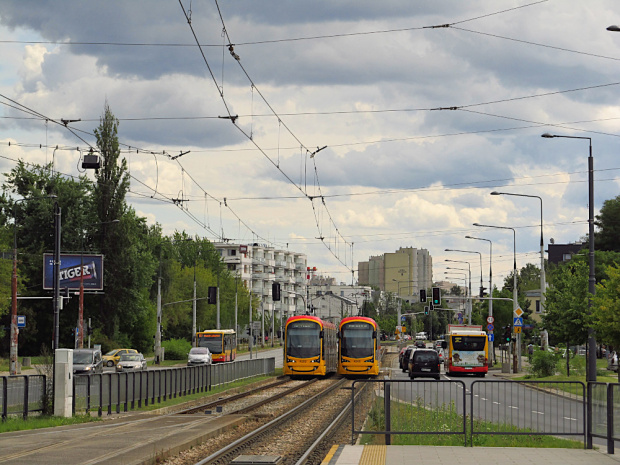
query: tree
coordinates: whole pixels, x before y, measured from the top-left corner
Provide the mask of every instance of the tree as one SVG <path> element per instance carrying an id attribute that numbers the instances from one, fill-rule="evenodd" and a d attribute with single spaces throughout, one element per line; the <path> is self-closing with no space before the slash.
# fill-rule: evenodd
<path id="1" fill-rule="evenodd" d="M 599 215 L 596 215 L 595 225 L 600 229 L 595 234 L 595 242 L 597 250 L 620 252 L 620 195 L 615 198 L 607 200 L 603 203 Z"/>
<path id="2" fill-rule="evenodd" d="M 106 336 L 112 339 L 121 339 L 123 334 L 131 340 L 138 327 L 144 323 L 145 302 L 157 268 L 157 262 L 147 244 L 154 242 L 149 239 L 149 235 L 160 233 L 157 229 L 149 228 L 144 218 L 139 218 L 126 203 L 125 197 L 130 185 L 126 159 L 120 157 L 118 138 L 118 120 L 114 117 L 106 101 L 99 126 L 95 131 L 97 146 L 102 158 L 102 167 L 96 173 L 96 182 L 93 197 L 99 225 L 100 251 L 105 257 L 104 281 L 105 293 L 100 300 L 99 321 Z M 121 321 L 123 330 L 119 330 Z M 109 223 L 119 220 L 117 224 Z"/>
<path id="3" fill-rule="evenodd" d="M 44 292 L 41 285 L 43 270 L 43 253 L 53 251 L 53 220 L 54 202 L 58 203 L 62 210 L 62 226 L 61 251 L 79 251 L 81 246 L 80 235 L 75 233 L 79 226 L 94 217 L 89 197 L 92 191 L 92 183 L 84 176 L 76 179 L 52 173 L 51 165 L 27 165 L 22 160 L 9 173 L 5 173 L 6 180 L 2 187 L 3 193 L 0 197 L 0 217 L 9 228 L 11 250 L 14 228 L 16 233 L 18 256 L 18 293 L 26 297 L 41 297 Z M 28 326 L 19 334 L 19 352 L 30 355 L 36 355 L 42 344 L 48 345 L 52 334 L 52 319 L 51 304 L 49 300 L 28 299 L 18 301 L 18 312 L 27 316 Z M 66 306 L 60 314 L 60 330 L 59 339 L 62 346 L 72 346 L 71 328 L 75 326 L 77 315 L 77 298 L 65 302 Z M 55 198 L 48 198 L 53 194 Z"/>
<path id="4" fill-rule="evenodd" d="M 603 342 L 616 348 L 620 347 L 620 269 L 617 265 L 606 267 L 606 273 L 609 277 L 596 286 L 596 293 L 593 303 L 593 309 L 594 325 L 599 342 Z"/>
<path id="5" fill-rule="evenodd" d="M 592 319 L 589 314 L 588 303 L 588 267 L 584 262 L 572 260 L 551 272 L 550 286 L 546 293 L 546 313 L 542 315 L 544 328 L 548 330 L 550 337 L 558 342 L 565 342 L 569 345 L 586 343 L 588 335 L 588 329 L 591 325 Z"/>

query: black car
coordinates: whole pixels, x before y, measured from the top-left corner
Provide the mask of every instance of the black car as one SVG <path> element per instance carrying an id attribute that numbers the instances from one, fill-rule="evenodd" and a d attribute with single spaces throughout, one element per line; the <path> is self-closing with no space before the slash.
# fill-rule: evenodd
<path id="1" fill-rule="evenodd" d="M 415 343 L 415 347 L 425 349 L 426 347 L 426 345 L 424 341 L 416 341 Z"/>
<path id="2" fill-rule="evenodd" d="M 439 380 L 440 376 L 440 362 L 438 354 L 434 349 L 417 349 L 411 353 L 408 367 L 410 379 L 414 379 L 417 377 L 430 377 Z"/>

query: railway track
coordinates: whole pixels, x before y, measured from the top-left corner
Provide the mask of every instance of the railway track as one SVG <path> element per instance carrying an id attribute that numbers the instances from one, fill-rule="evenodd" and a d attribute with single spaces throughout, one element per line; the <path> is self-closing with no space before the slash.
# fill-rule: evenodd
<path id="1" fill-rule="evenodd" d="M 234 437 L 226 437 L 216 441 L 220 446 L 212 444 L 201 446 L 189 456 L 183 458 L 177 457 L 165 462 L 168 465 L 185 465 L 228 464 L 237 457 L 247 455 L 260 456 L 264 458 L 280 456 L 283 464 L 311 464 L 320 462 L 333 443 L 336 434 L 341 442 L 343 437 L 350 441 L 350 425 L 351 393 L 350 389 L 351 381 L 344 379 L 328 379 L 319 381 L 324 385 L 322 390 L 311 396 L 306 396 L 303 403 L 296 405 L 291 404 L 274 418 L 258 426 L 249 424 L 245 434 L 239 434 Z"/>

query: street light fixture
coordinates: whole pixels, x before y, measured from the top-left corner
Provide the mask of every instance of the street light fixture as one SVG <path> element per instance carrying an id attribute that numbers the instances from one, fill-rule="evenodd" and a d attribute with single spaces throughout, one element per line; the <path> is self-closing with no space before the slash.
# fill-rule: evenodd
<path id="1" fill-rule="evenodd" d="M 480 258 L 480 292 L 482 293 L 483 288 L 482 273 L 482 254 L 479 252 L 475 251 L 471 251 L 454 249 L 445 249 L 445 251 L 457 252 L 466 253 L 470 253 L 479 254 Z"/>
<path id="2" fill-rule="evenodd" d="M 588 169 L 588 187 L 589 192 L 588 196 L 589 210 L 588 222 L 589 226 L 589 235 L 588 239 L 589 245 L 589 285 L 588 310 L 590 315 L 592 312 L 592 300 L 595 294 L 595 281 L 594 238 L 594 186 L 592 144 L 592 138 L 583 136 L 575 136 L 557 135 L 546 133 L 540 136 L 544 138 L 563 138 L 588 140 L 589 144 Z M 597 376 L 596 369 L 596 342 L 594 328 L 588 327 L 588 361 L 587 366 L 586 381 L 591 382 L 596 382 Z M 616 26 L 611 26 L 607 30 L 617 30 L 615 29 L 609 29 Z"/>
<path id="3" fill-rule="evenodd" d="M 513 254 L 514 258 L 513 265 L 513 313 L 516 312 L 518 305 L 517 277 L 516 252 L 516 232 L 515 228 L 502 226 L 486 225 L 481 224 L 477 223 L 473 223 L 474 226 L 501 229 L 507 229 L 513 231 Z M 521 369 L 521 361 L 520 334 L 518 334 L 517 339 L 517 371 Z"/>
<path id="4" fill-rule="evenodd" d="M 543 202 L 541 197 L 533 195 L 521 194 L 510 193 L 493 191 L 490 195 L 504 195 L 522 197 L 537 198 L 540 202 L 540 256 L 541 260 L 540 277 L 540 284 L 541 288 L 540 293 L 540 312 L 544 314 L 544 307 L 545 297 L 544 293 L 546 288 L 545 269 L 544 260 L 544 248 L 543 225 Z M 546 347 L 546 341 L 545 344 Z"/>
<path id="5" fill-rule="evenodd" d="M 472 300 L 471 283 L 471 267 L 469 262 L 456 260 L 445 259 L 444 261 L 449 262 L 460 263 L 464 263 L 468 265 L 469 281 L 469 299 L 468 320 L 468 324 L 471 325 L 472 312 L 473 308 Z M 451 267 L 447 267 L 448 270 Z"/>
<path id="6" fill-rule="evenodd" d="M 492 241 L 488 239 L 476 237 L 473 237 L 466 234 L 465 238 L 484 241 L 489 242 L 490 248 L 490 253 L 489 262 L 490 266 L 489 271 L 489 317 L 493 317 L 493 296 L 492 273 Z M 489 341 L 489 349 L 491 354 L 493 354 L 493 362 L 495 357 L 494 352 L 494 341 Z"/>

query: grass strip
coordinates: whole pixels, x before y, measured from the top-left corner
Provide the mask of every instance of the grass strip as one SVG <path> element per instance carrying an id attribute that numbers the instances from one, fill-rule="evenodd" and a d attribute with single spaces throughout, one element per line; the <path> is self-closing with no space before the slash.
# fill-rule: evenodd
<path id="1" fill-rule="evenodd" d="M 391 444 L 396 445 L 463 446 L 465 441 L 462 434 L 449 434 L 463 431 L 463 416 L 457 412 L 454 403 L 440 405 L 430 408 L 419 401 L 413 404 L 405 404 L 398 402 L 391 402 L 391 431 L 411 431 L 431 433 L 431 434 L 404 434 L 392 435 Z M 481 447 L 513 447 L 568 448 L 583 449 L 583 442 L 544 435 L 538 435 L 530 428 L 519 428 L 505 423 L 501 424 L 478 420 L 474 420 L 474 427 L 476 431 L 516 433 L 533 433 L 524 435 L 496 434 L 476 434 L 473 438 L 473 445 Z M 381 431 L 385 430 L 385 421 L 384 402 L 383 398 L 377 398 L 369 413 L 368 419 L 365 426 L 365 431 L 372 430 Z M 385 435 L 379 434 L 364 434 L 360 440 L 361 444 L 369 445 L 374 444 L 384 444 Z M 467 415 L 465 427 L 468 446 L 471 438 L 471 420 Z M 432 434 L 436 432 L 448 434 Z"/>

